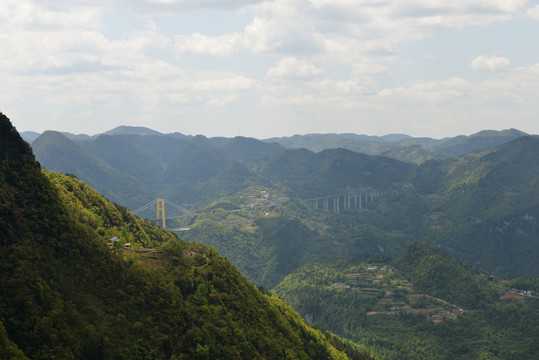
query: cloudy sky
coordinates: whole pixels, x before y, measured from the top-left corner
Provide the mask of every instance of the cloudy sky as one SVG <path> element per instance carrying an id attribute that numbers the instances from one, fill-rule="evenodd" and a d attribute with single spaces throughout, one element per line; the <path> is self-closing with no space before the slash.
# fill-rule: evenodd
<path id="1" fill-rule="evenodd" d="M 517 128 L 528 133 L 539 134 L 539 0 L 240 0 L 1 0 L 0 5 L 0 110 L 10 118 L 19 131 L 52 129 L 77 133 L 96 134 L 120 125 L 145 126 L 163 132 L 265 138 L 310 133 L 338 133 L 349 132 L 373 135 L 405 133 L 415 136 L 442 137 L 473 133 L 483 129 Z"/>

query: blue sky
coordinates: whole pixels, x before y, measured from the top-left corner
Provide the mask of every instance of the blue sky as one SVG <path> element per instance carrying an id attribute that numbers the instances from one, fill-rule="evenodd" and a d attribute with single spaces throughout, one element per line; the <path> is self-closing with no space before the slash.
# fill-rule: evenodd
<path id="1" fill-rule="evenodd" d="M 360 133 L 374 135 L 397 133 L 438 138 L 472 133 L 485 129 L 517 128 L 528 133 L 539 134 L 539 0 L 456 0 L 449 2 L 429 0 L 285 0 L 263 1 L 233 0 L 3 0 L 0 5 L 0 110 L 11 118 L 18 131 L 50 129 L 78 133 L 96 134 L 121 125 L 146 126 L 159 131 L 212 136 L 250 136 L 261 138 L 310 133 Z"/>

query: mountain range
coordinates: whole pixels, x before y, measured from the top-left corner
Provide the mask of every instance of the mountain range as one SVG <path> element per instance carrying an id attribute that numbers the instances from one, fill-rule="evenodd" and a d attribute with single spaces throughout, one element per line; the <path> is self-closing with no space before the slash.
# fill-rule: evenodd
<path id="1" fill-rule="evenodd" d="M 390 135 L 382 137 L 348 134 L 318 134 L 263 140 L 242 137 L 230 138 L 207 138 L 201 135 L 187 136 L 180 133 L 163 134 L 148 128 L 122 126 L 104 133 L 92 136 L 47 131 L 38 136 L 33 132 L 23 132 L 22 136 L 31 144 L 38 159 L 47 169 L 77 174 L 85 181 L 112 200 L 134 208 L 147 202 L 156 196 L 176 197 L 176 201 L 201 205 L 200 200 L 205 195 L 199 194 L 190 197 L 187 193 L 202 192 L 210 199 L 218 194 L 209 194 L 207 188 L 201 189 L 199 185 L 216 177 L 229 166 L 238 162 L 244 164 L 273 160 L 274 168 L 279 166 L 277 156 L 286 149 L 304 148 L 316 152 L 340 148 L 371 155 L 378 155 L 417 164 L 430 159 L 438 159 L 453 155 L 458 156 L 484 150 L 524 135 L 519 130 L 485 131 L 467 137 L 461 136 L 439 140 L 409 137 L 405 135 Z M 280 161 L 294 161 L 285 157 L 296 153 L 291 151 L 284 154 Z M 313 162 L 315 157 L 324 155 L 313 155 Z M 394 179 L 388 178 L 388 183 Z M 112 186 L 121 183 L 119 187 Z"/>
<path id="2" fill-rule="evenodd" d="M 356 251 L 380 252 L 391 257 L 399 257 L 414 240 L 420 239 L 436 246 L 478 268 L 510 276 L 539 275 L 539 246 L 537 242 L 539 211 L 539 167 L 535 156 L 539 139 L 516 130 L 483 131 L 468 137 L 462 136 L 440 140 L 430 139 L 416 139 L 406 136 L 370 137 L 350 134 L 297 136 L 280 141 L 289 146 L 296 144 L 319 146 L 318 152 L 303 148 L 289 149 L 276 143 L 241 137 L 231 138 L 160 134 L 148 128 L 121 127 L 104 134 L 91 137 L 78 137 L 50 131 L 44 132 L 31 143 L 37 160 L 48 170 L 74 174 L 114 202 L 136 209 L 158 197 L 164 197 L 189 209 L 202 209 L 213 202 L 235 198 L 240 191 L 259 186 L 284 194 L 289 201 L 275 205 L 271 213 L 296 218 L 301 225 L 311 229 L 320 241 L 317 251 L 331 251 L 337 253 Z M 302 200 L 346 193 L 367 188 L 378 190 L 385 195 L 366 212 L 342 212 L 338 218 L 330 214 L 313 213 Z M 387 156 L 365 154 L 342 148 L 322 148 L 342 143 L 343 138 L 349 141 L 396 146 L 401 150 L 414 148 L 430 154 L 424 162 L 398 160 Z M 275 269 L 275 264 L 290 261 L 298 266 L 309 259 L 299 252 L 296 259 L 269 256 L 260 268 L 282 277 L 287 273 Z M 200 235 L 228 257 L 228 249 L 221 244 L 219 234 L 209 230 L 222 227 L 206 224 L 209 233 Z M 252 247 L 261 246 L 272 253 L 273 246 L 263 233 L 246 232 L 248 237 L 261 236 L 261 240 L 252 242 Z M 261 285 L 274 287 L 279 277 L 267 277 L 259 271 L 250 271 L 259 275 L 250 279 Z M 244 272 L 246 257 L 252 250 L 229 257 Z M 252 222 L 250 214 L 241 221 Z M 254 222 L 255 232 L 262 222 Z M 462 156 L 446 157 L 451 154 L 466 154 Z M 339 245 L 328 249 L 327 243 Z"/>
<path id="3" fill-rule="evenodd" d="M 222 311 L 204 306 L 222 306 L 239 314 L 251 299 L 236 307 L 226 300 L 230 295 L 215 295 L 210 289 L 242 291 L 243 285 L 222 285 L 223 278 L 207 267 L 222 263 L 219 254 L 199 243 L 212 245 L 266 294 L 269 288 L 315 324 L 362 343 L 371 355 L 384 358 L 511 358 L 511 354 L 525 359 L 536 352 L 532 339 L 537 329 L 526 319 L 536 319 L 538 309 L 513 302 L 492 304 L 505 287 L 486 283 L 483 278 L 519 277 L 513 284 L 534 284 L 539 273 L 539 164 L 537 158 L 539 139 L 516 130 L 485 131 L 469 136 L 441 139 L 419 139 L 399 134 L 378 137 L 350 134 L 316 134 L 266 140 L 162 134 L 146 128 L 121 127 L 103 134 L 92 136 L 46 131 L 31 142 L 37 161 L 48 170 L 66 174 L 49 173 L 47 177 L 57 189 L 71 219 L 93 229 L 103 241 L 116 235 L 121 244 L 134 242 L 134 247 L 162 249 L 150 256 L 119 251 L 126 262 L 164 267 L 175 274 L 168 279 L 187 291 L 181 294 L 190 301 L 190 318 L 203 317 L 194 323 L 205 329 L 190 335 L 197 338 L 196 355 L 201 357 L 225 350 L 212 342 L 203 336 L 217 336 L 213 327 Z M 191 215 L 170 221 L 182 230 L 182 240 L 160 241 L 139 232 L 156 233 L 149 224 L 131 216 L 125 207 L 135 209 L 157 197 L 164 197 L 191 210 Z M 394 287 L 383 297 L 372 277 L 371 289 L 343 292 L 346 281 L 327 281 L 346 278 L 351 273 L 368 273 L 371 265 L 388 267 L 391 262 L 400 274 L 375 273 Z M 423 308 L 436 309 L 447 301 L 448 315 L 457 315 L 459 305 L 470 314 L 455 322 L 441 315 L 442 326 L 433 327 L 420 316 Z M 303 325 L 299 326 L 324 343 L 324 335 L 336 351 L 344 350 L 348 357 L 363 357 L 353 346 L 329 334 L 314 333 Z M 14 328 L 4 315 L 0 319 L 7 330 L 4 343 L 17 350 L 20 341 L 13 340 Z M 421 311 L 401 314 L 387 308 L 406 298 L 410 307 Z M 117 204 L 111 204 L 81 183 L 82 179 Z M 312 354 L 305 344 L 296 343 L 294 353 Z M 222 326 L 241 328 L 236 317 Z M 8 205 L 12 191 L 8 188 L 3 196 Z M 226 271 L 222 274 L 228 279 L 241 278 Z M 290 309 L 281 311 L 285 317 L 294 316 Z M 179 268 L 175 258 L 188 264 Z M 119 340 L 108 333 L 103 339 Z M 470 330 L 467 339 L 458 337 Z M 405 336 L 398 336 L 401 331 L 411 331 Z M 92 341 L 105 341 L 97 335 Z M 346 317 L 331 316 L 333 311 Z M 148 347 L 157 343 L 140 342 Z M 77 308 L 84 305 L 73 300 Z"/>
<path id="4" fill-rule="evenodd" d="M 476 153 L 528 134 L 516 129 L 508 129 L 503 131 L 485 130 L 468 136 L 462 135 L 440 139 L 424 138 L 415 138 L 405 134 L 391 134 L 383 136 L 371 136 L 346 133 L 342 134 L 316 134 L 296 135 L 289 137 L 279 137 L 259 140 L 266 143 L 278 144 L 285 148 L 292 149 L 304 148 L 316 152 L 328 149 L 342 148 L 371 155 L 379 155 L 416 163 L 420 163 L 433 158 L 439 159 L 454 156 L 461 156 L 471 153 Z M 163 138 L 173 138 L 179 140 L 189 141 L 196 137 L 206 138 L 202 135 L 184 135 L 178 132 L 166 134 L 144 127 L 120 126 L 114 129 L 92 136 L 83 134 L 77 135 L 69 133 L 62 133 L 68 138 L 75 141 L 84 141 L 98 138 L 103 135 L 128 135 L 151 136 Z M 231 138 L 215 137 L 209 139 L 209 143 L 218 148 L 222 147 L 230 142 Z M 20 133 L 24 140 L 31 144 L 41 134 L 31 131 Z M 252 144 L 258 140 L 250 138 Z M 243 138 L 245 142 L 249 138 Z"/>
<path id="5" fill-rule="evenodd" d="M 367 359 L 356 345 L 310 327 L 290 308 L 277 298 L 262 293 L 212 248 L 201 244 L 189 244 L 170 233 L 134 216 L 124 207 L 111 203 L 73 175 L 43 172 L 27 144 L 21 139 L 4 114 L 0 114 L 0 206 L 0 359 L 275 359 L 292 358 L 315 359 Z M 48 138 L 59 135 L 51 133 Z"/>

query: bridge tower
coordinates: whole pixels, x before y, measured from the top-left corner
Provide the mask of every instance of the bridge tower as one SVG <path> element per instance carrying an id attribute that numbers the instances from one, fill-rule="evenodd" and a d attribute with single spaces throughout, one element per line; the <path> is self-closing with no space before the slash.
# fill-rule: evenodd
<path id="1" fill-rule="evenodd" d="M 156 219 L 159 220 L 161 217 L 162 221 L 162 228 L 164 229 L 166 228 L 165 211 L 165 199 L 161 198 L 159 199 L 157 199 L 157 215 Z"/>

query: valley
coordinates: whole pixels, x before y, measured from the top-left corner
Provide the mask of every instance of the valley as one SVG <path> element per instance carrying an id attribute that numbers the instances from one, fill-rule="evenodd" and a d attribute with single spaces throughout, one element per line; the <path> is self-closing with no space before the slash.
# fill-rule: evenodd
<path id="1" fill-rule="evenodd" d="M 539 294 L 534 290 L 522 290 L 514 287 L 530 287 L 527 283 L 520 284 L 474 271 L 458 261 L 422 243 L 413 243 L 404 256 L 392 261 L 387 258 L 372 256 L 321 256 L 310 261 L 284 279 L 273 291 L 291 305 L 306 319 L 314 325 L 325 328 L 370 348 L 373 356 L 387 359 L 420 358 L 432 359 L 477 358 L 482 355 L 505 357 L 533 358 L 536 345 L 534 339 L 538 332 L 534 323 L 538 318 Z M 518 352 L 513 346 L 519 343 Z M 490 341 L 492 335 L 496 342 Z"/>
<path id="2" fill-rule="evenodd" d="M 310 327 L 295 311 L 275 297 L 261 292 L 213 248 L 202 244 L 189 243 L 141 218 L 133 216 L 125 207 L 112 203 L 73 175 L 45 172 L 36 161 L 28 144 L 23 141 L 4 115 L 0 114 L 0 174 L 0 358 L 21 360 L 34 359 L 218 359 L 233 358 L 258 359 L 302 358 L 307 359 L 370 359 L 359 346 Z"/>
<path id="3" fill-rule="evenodd" d="M 342 148 L 342 137 L 330 135 L 289 139 L 210 138 L 159 133 L 143 128 L 124 127 L 93 137 L 45 131 L 31 143 L 37 159 L 47 170 L 70 174 L 66 177 L 50 171 L 47 175 L 67 200 L 71 193 L 86 193 L 79 181 L 87 182 L 120 206 L 123 220 L 130 218 L 128 208 L 134 210 L 159 198 L 174 206 L 167 209 L 167 225 L 186 242 L 173 255 L 205 273 L 215 250 L 227 259 L 264 294 L 274 294 L 296 310 L 308 323 L 359 344 L 365 356 L 383 359 L 532 358 L 536 351 L 538 301 L 534 285 L 539 274 L 539 163 L 535 155 L 539 150 L 539 139 L 516 131 L 488 132 L 438 141 L 405 137 L 383 139 L 346 138 L 347 148 Z M 86 211 L 78 211 L 78 221 L 93 225 L 104 239 L 118 236 L 120 248 L 112 252 L 132 264 L 158 273 L 169 271 L 170 255 L 133 226 L 108 226 Z M 196 294 L 195 286 L 186 284 L 192 291 L 183 295 L 203 306 L 210 293 Z M 156 209 L 149 207 L 136 215 L 156 221 Z M 368 154 L 351 151 L 362 143 Z M 85 200 L 84 207 L 95 205 Z"/>

